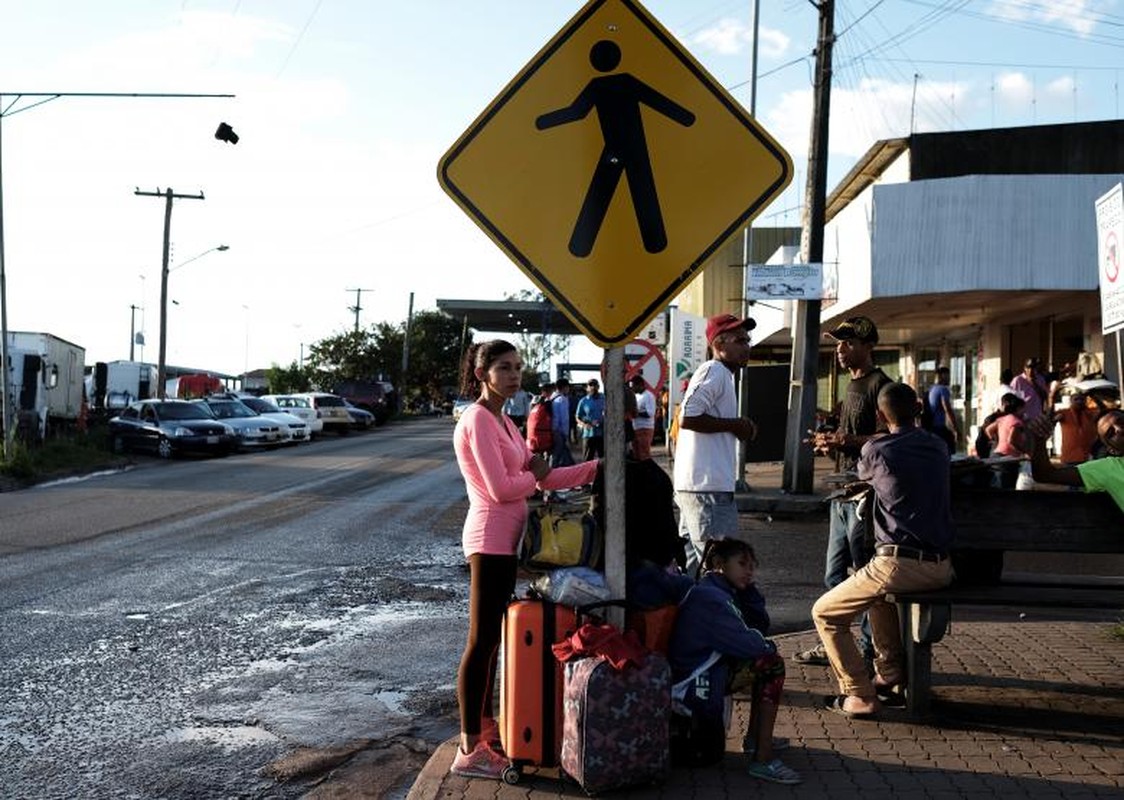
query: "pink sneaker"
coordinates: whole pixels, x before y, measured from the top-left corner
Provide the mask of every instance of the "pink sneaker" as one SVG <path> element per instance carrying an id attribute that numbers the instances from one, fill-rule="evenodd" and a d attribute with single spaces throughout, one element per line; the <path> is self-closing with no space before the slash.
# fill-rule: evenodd
<path id="1" fill-rule="evenodd" d="M 510 765 L 507 759 L 494 752 L 482 739 L 471 753 L 466 754 L 462 752 L 458 746 L 456 755 L 450 769 L 451 773 L 464 777 L 502 780 L 503 773 Z"/>

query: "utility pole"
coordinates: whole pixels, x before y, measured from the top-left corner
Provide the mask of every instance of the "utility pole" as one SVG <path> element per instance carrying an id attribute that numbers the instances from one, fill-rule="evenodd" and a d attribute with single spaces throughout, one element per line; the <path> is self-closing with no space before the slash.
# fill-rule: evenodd
<path id="1" fill-rule="evenodd" d="M 408 312 L 403 344 L 403 352 L 401 370 L 401 376 L 397 393 L 398 399 L 398 407 L 397 411 L 401 411 L 403 407 L 406 387 L 408 366 L 409 362 L 410 340 L 414 302 L 414 292 L 410 292 L 409 297 Z"/>
<path id="2" fill-rule="evenodd" d="M 741 318 L 749 317 L 750 309 L 748 290 L 750 264 L 753 259 L 753 239 L 752 220 L 744 232 L 743 249 L 743 269 L 741 287 Z M 759 25 L 760 0 L 754 0 L 753 21 L 753 31 L 751 49 L 750 116 L 755 118 L 756 108 Z M 738 416 L 744 418 L 748 417 L 750 395 L 749 378 L 749 367 L 744 365 L 739 369 L 738 398 Z M 748 491 L 750 487 L 745 479 L 749 442 L 739 439 L 737 443 L 737 457 L 736 486 L 739 491 Z"/>
<path id="3" fill-rule="evenodd" d="M 366 291 L 367 292 L 374 290 L 358 288 L 356 289 L 347 289 L 348 292 L 354 291 L 356 294 L 355 306 L 349 306 L 348 310 L 353 312 L 355 316 L 354 327 L 354 332 L 358 333 L 359 329 L 359 314 L 362 309 L 361 302 L 361 294 Z"/>
<path id="4" fill-rule="evenodd" d="M 813 491 L 814 453 L 803 441 L 815 421 L 820 331 L 821 300 L 796 301 L 793 323 L 793 345 L 788 416 L 783 473 L 783 490 L 796 494 L 809 494 Z M 803 263 L 822 263 L 826 201 L 828 138 L 832 61 L 834 0 L 821 0 L 818 6 L 820 13 L 814 92 L 814 104 L 809 151 L 804 220 L 801 251 Z"/>
<path id="5" fill-rule="evenodd" d="M 157 397 L 161 400 L 166 399 L 166 347 L 167 325 L 167 289 L 169 270 L 170 226 L 173 203 L 174 199 L 205 199 L 202 191 L 196 195 L 176 194 L 170 186 L 163 193 L 158 189 L 154 192 L 146 192 L 136 189 L 135 194 L 139 196 L 165 197 L 165 205 L 161 278 L 160 323 L 157 385 Z"/>
<path id="6" fill-rule="evenodd" d="M 132 303 L 130 306 L 131 314 L 130 347 L 129 352 L 129 359 L 131 362 L 135 360 L 135 345 L 136 341 L 135 322 L 135 313 L 140 307 Z"/>

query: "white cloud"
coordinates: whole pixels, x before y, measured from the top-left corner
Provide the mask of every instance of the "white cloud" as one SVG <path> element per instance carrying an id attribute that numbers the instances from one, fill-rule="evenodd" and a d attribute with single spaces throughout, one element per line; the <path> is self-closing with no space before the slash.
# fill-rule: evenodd
<path id="1" fill-rule="evenodd" d="M 989 10 L 992 15 L 1007 20 L 1023 22 L 1034 22 L 1060 26 L 1087 37 L 1095 30 L 1098 16 L 1090 7 L 1088 0 L 1051 0 L 1047 3 L 1027 5 L 1019 0 L 994 0 Z"/>
<path id="2" fill-rule="evenodd" d="M 737 55 L 748 51 L 752 43 L 752 27 L 744 22 L 734 18 L 724 18 L 714 25 L 699 32 L 690 38 L 690 42 L 723 55 Z M 785 34 L 777 29 L 759 26 L 759 55 L 766 59 L 777 58 L 787 54 L 791 39 Z"/>
<path id="3" fill-rule="evenodd" d="M 1026 107 L 1034 99 L 1034 88 L 1033 83 L 1025 74 L 1017 72 L 1007 72 L 999 75 L 995 80 L 995 90 L 998 103 L 1005 108 L 1019 108 Z"/>
<path id="4" fill-rule="evenodd" d="M 1047 83 L 1044 90 L 1045 94 L 1056 99 L 1068 99 L 1072 97 L 1075 89 L 1075 79 L 1071 76 L 1062 76 Z"/>
<path id="5" fill-rule="evenodd" d="M 877 140 L 909 135 L 911 120 L 915 131 L 949 130 L 959 126 L 955 120 L 974 103 L 974 90 L 970 84 L 959 82 L 923 82 L 918 85 L 915 96 L 912 82 L 897 82 L 879 79 L 863 79 L 856 88 L 834 87 L 831 96 L 831 129 L 828 137 L 831 155 L 856 158 L 866 152 Z M 786 92 L 777 104 L 765 114 L 766 126 L 791 153 L 806 154 L 812 114 L 812 90 Z"/>

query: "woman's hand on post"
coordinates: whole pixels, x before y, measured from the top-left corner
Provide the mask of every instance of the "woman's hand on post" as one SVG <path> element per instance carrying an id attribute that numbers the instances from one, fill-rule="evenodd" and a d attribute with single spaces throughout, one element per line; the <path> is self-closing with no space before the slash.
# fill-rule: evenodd
<path id="1" fill-rule="evenodd" d="M 534 476 L 537 483 L 541 481 L 550 473 L 551 468 L 546 458 L 539 455 L 533 455 L 529 462 L 529 469 Z"/>

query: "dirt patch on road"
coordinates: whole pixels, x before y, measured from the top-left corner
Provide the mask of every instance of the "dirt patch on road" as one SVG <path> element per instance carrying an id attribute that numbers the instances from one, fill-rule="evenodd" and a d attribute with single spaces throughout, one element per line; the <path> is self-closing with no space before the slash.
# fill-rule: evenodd
<path id="1" fill-rule="evenodd" d="M 377 742 L 361 741 L 335 748 L 302 748 L 267 766 L 262 772 L 280 783 L 306 782 L 310 788 L 304 800 L 376 800 L 401 795 L 422 769 L 436 747 L 421 739 L 403 737 L 393 740 Z"/>

